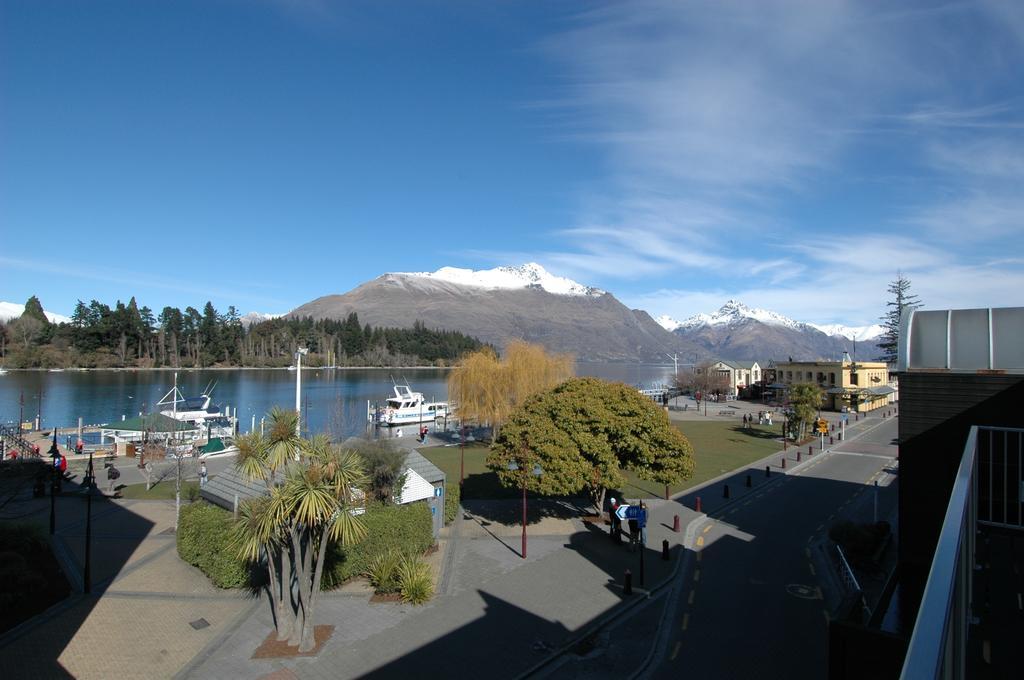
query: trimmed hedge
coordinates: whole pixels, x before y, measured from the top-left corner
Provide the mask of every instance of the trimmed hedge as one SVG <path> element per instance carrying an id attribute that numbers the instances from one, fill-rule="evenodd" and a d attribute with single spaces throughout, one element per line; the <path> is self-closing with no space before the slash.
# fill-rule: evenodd
<path id="1" fill-rule="evenodd" d="M 339 543 L 330 548 L 322 582 L 322 589 L 334 589 L 349 579 L 365 574 L 373 557 L 392 549 L 402 554 L 420 555 L 434 544 L 432 521 L 430 510 L 426 502 L 416 502 L 407 505 L 393 506 L 370 504 L 364 514 L 360 516 L 367 528 L 367 535 L 364 540 L 354 545 L 342 547 Z"/>
<path id="2" fill-rule="evenodd" d="M 460 485 L 454 484 L 445 484 L 444 493 L 445 493 L 444 504 L 444 522 L 446 526 L 452 523 L 457 516 L 459 510 L 460 500 Z"/>
<path id="3" fill-rule="evenodd" d="M 179 556 L 182 560 L 198 568 L 219 588 L 238 588 L 250 585 L 250 567 L 239 557 L 229 543 L 234 520 L 231 513 L 207 502 L 198 502 L 181 507 L 177 535 L 177 548 Z"/>

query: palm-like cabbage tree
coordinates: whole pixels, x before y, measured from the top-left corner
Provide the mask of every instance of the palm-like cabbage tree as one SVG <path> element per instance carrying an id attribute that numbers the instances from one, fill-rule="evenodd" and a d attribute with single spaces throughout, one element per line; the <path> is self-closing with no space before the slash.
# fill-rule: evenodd
<path id="1" fill-rule="evenodd" d="M 341 450 L 323 434 L 306 441 L 294 435 L 294 413 L 275 409 L 271 414 L 271 430 L 268 438 L 252 435 L 240 437 L 238 467 L 249 479 L 263 479 L 267 484 L 269 497 L 245 503 L 236 534 L 236 546 L 243 557 L 256 560 L 263 550 L 267 553 L 271 583 L 270 588 L 277 621 L 278 639 L 287 639 L 304 653 L 314 647 L 314 613 L 328 547 L 333 542 L 352 543 L 365 537 L 366 526 L 351 512 L 356 505 L 352 490 L 366 481 L 362 461 L 358 453 Z"/>
<path id="2" fill-rule="evenodd" d="M 314 631 L 315 604 L 319 594 L 327 548 L 332 543 L 350 544 L 361 540 L 366 534 L 365 524 L 351 512 L 355 507 L 353 489 L 366 481 L 360 456 L 353 451 L 344 451 L 332 444 L 325 435 L 317 435 L 306 443 L 304 465 L 294 467 L 276 499 L 281 505 L 283 515 L 289 518 L 292 547 L 297 572 L 300 576 L 298 585 L 299 605 L 297 615 L 300 652 L 310 651 L 315 646 Z"/>

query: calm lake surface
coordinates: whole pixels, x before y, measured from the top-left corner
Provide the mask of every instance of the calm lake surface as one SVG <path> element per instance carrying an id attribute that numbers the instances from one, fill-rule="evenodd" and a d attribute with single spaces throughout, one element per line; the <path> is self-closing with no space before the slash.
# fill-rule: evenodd
<path id="1" fill-rule="evenodd" d="M 16 423 L 19 416 L 19 399 L 24 399 L 24 421 L 33 420 L 41 412 L 42 427 L 73 427 L 81 416 L 86 424 L 102 424 L 152 411 L 156 403 L 173 388 L 173 371 L 68 371 L 60 372 L 34 371 L 10 371 L 0 378 L 0 422 Z M 302 376 L 303 417 L 312 432 L 327 432 L 338 439 L 365 432 L 367 401 L 380 401 L 392 395 L 392 376 L 399 384 L 407 382 L 428 399 L 447 400 L 447 369 L 303 369 Z M 215 403 L 237 409 L 241 431 L 249 431 L 254 416 L 257 423 L 274 405 L 294 409 L 296 374 L 293 370 L 178 370 L 178 386 L 185 396 L 198 396 L 211 383 L 215 384 L 212 394 Z M 582 363 L 577 365 L 577 375 L 598 377 L 644 387 L 650 387 L 671 381 L 673 366 L 626 364 Z"/>

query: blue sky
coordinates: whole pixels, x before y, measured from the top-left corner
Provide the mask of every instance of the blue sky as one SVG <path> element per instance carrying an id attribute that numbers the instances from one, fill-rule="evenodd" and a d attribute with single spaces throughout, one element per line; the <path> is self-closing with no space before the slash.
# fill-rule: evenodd
<path id="1" fill-rule="evenodd" d="M 388 271 L 431 271 L 446 265 L 480 269 L 535 260 L 556 274 L 611 291 L 627 305 L 678 318 L 715 309 L 730 297 L 807 321 L 868 324 L 884 312 L 887 285 L 901 269 L 929 308 L 1024 305 L 1024 4 L 1010 0 L 960 3 L 734 2 L 331 2 L 327 0 L 205 0 L 201 2 L 3 0 L 0 17 L 0 300 L 20 302 L 36 293 L 49 311 L 70 314 L 77 299 L 112 302 L 132 296 L 156 310 L 166 305 L 283 312 L 321 295 L 339 293 Z"/>

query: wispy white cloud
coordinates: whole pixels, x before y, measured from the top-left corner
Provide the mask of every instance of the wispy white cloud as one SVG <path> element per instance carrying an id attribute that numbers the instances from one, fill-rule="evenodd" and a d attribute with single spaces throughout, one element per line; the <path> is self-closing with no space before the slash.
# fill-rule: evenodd
<path id="1" fill-rule="evenodd" d="M 782 3 L 653 1 L 602 5 L 578 16 L 570 29 L 545 41 L 543 49 L 565 76 L 561 97 L 546 101 L 542 111 L 567 114 L 556 119 L 568 135 L 603 150 L 609 171 L 604 182 L 583 199 L 576 225 L 554 232 L 566 245 L 563 251 L 547 249 L 542 259 L 573 271 L 574 278 L 633 279 L 679 275 L 693 290 L 662 290 L 621 296 L 655 313 L 688 314 L 714 309 L 728 296 L 795 316 L 829 298 L 829 317 L 814 321 L 873 322 L 885 298 L 885 287 L 898 270 L 914 273 L 938 301 L 985 305 L 990 294 L 1006 301 L 1006 292 L 974 281 L 985 272 L 1016 282 L 1022 275 L 1014 257 L 1021 249 L 1024 173 L 1024 95 L 1018 77 L 1024 61 L 1024 18 L 1018 2 L 919 4 L 896 7 L 840 1 L 798 0 Z M 976 244 L 1008 239 L 1009 256 L 994 270 Z M 877 205 L 863 220 L 855 212 L 861 203 Z M 874 287 L 870 301 L 849 292 Z M 981 41 L 963 26 L 984 32 Z"/>

